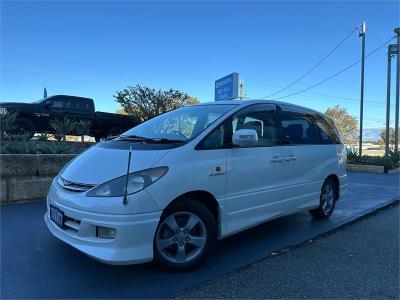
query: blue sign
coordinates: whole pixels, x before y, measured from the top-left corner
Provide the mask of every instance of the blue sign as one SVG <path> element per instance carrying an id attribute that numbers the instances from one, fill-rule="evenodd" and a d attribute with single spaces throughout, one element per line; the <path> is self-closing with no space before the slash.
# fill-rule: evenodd
<path id="1" fill-rule="evenodd" d="M 231 74 L 219 79 L 215 81 L 215 101 L 217 101 L 235 99 L 239 97 L 239 73 L 235 72 Z"/>

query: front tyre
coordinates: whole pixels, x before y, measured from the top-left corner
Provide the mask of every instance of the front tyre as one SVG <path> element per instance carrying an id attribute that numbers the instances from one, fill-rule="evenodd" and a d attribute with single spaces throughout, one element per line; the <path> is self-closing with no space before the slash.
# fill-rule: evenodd
<path id="1" fill-rule="evenodd" d="M 310 210 L 310 213 L 313 217 L 321 219 L 329 218 L 333 212 L 338 196 L 336 185 L 334 181 L 332 179 L 328 178 L 329 179 L 326 179 L 322 187 L 320 197 L 320 204 L 318 208 L 313 210 Z"/>
<path id="2" fill-rule="evenodd" d="M 216 240 L 216 222 L 212 214 L 207 207 L 198 201 L 186 199 L 173 205 L 164 212 L 157 229 L 154 241 L 154 257 L 156 262 L 162 266 L 174 270 L 183 270 L 191 268 L 198 265 L 206 257 Z"/>

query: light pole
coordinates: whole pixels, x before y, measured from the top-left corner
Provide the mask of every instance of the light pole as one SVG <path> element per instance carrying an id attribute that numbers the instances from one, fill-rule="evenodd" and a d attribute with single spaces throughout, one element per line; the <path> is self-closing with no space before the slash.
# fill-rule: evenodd
<path id="1" fill-rule="evenodd" d="M 364 20 L 361 26 L 359 36 L 363 37 L 362 38 L 362 48 L 361 69 L 361 85 L 360 106 L 360 123 L 359 144 L 359 155 L 361 158 L 362 154 L 362 144 L 363 124 L 363 112 L 364 92 L 364 73 L 365 53 L 365 40 L 366 24 Z"/>
<path id="2" fill-rule="evenodd" d="M 386 121 L 386 128 L 385 149 L 385 157 L 388 158 L 389 150 L 390 136 L 389 132 L 390 128 L 389 124 L 390 122 L 390 109 L 391 79 L 391 59 L 393 54 L 394 48 L 392 47 L 396 45 L 389 45 L 388 47 L 388 51 L 387 72 L 387 90 Z"/>
<path id="3" fill-rule="evenodd" d="M 398 141 L 399 135 L 398 137 L 399 117 L 399 96 L 400 66 L 400 27 L 394 29 L 394 31 L 397 35 L 397 58 L 396 79 L 396 95 L 395 116 L 395 126 L 394 130 L 395 154 L 397 158 L 398 152 Z"/>

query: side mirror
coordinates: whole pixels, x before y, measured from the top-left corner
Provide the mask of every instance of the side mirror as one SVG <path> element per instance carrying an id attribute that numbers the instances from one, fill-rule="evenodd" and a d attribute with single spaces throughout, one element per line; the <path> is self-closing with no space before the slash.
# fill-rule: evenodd
<path id="1" fill-rule="evenodd" d="M 234 145 L 241 146 L 253 146 L 257 144 L 258 140 L 258 136 L 257 132 L 253 129 L 240 129 L 235 132 L 232 136 L 232 142 Z"/>
<path id="2" fill-rule="evenodd" d="M 50 100 L 46 100 L 44 103 L 44 107 L 48 108 L 52 106 L 53 104 L 54 103 Z"/>

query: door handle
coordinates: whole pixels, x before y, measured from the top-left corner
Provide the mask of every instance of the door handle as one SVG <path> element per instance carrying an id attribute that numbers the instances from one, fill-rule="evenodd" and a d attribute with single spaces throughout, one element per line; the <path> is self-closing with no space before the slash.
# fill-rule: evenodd
<path id="1" fill-rule="evenodd" d="M 278 162 L 282 162 L 284 159 L 280 157 L 276 156 L 275 156 L 269 161 L 273 163 Z"/>
<path id="2" fill-rule="evenodd" d="M 298 159 L 294 156 L 289 156 L 284 159 L 286 161 L 290 161 Z"/>

